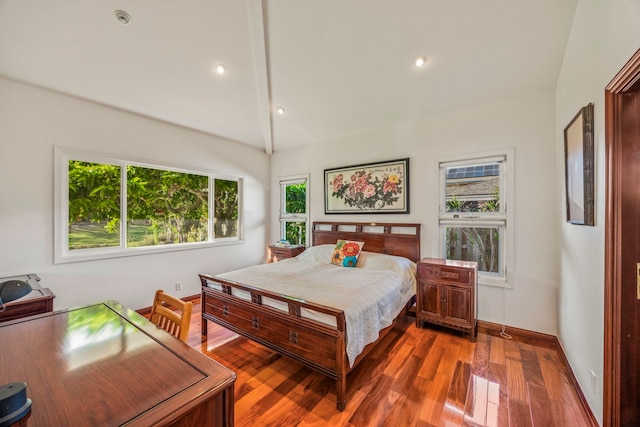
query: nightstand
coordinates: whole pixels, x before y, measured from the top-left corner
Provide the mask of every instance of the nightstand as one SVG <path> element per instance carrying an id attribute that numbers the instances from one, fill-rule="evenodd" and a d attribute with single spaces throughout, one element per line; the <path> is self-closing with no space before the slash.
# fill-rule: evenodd
<path id="1" fill-rule="evenodd" d="M 476 262 L 423 258 L 418 262 L 417 269 L 418 288 L 417 293 L 416 326 L 421 327 L 424 322 L 440 325 L 465 332 L 469 334 L 470 341 L 474 342 L 477 331 L 476 324 L 477 302 L 476 298 L 478 273 Z"/>
<path id="2" fill-rule="evenodd" d="M 268 263 L 275 262 L 285 259 L 291 258 L 296 256 L 304 251 L 307 247 L 300 245 L 280 246 L 274 245 L 268 245 L 269 250 Z"/>

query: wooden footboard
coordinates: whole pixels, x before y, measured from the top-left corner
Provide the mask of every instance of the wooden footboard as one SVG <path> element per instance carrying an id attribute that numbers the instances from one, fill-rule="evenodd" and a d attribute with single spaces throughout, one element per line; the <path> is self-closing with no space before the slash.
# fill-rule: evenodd
<path id="1" fill-rule="evenodd" d="M 380 332 L 378 340 L 367 345 L 356 359 L 353 366 L 349 366 L 346 350 L 346 327 L 344 311 L 270 292 L 232 281 L 220 279 L 206 274 L 199 274 L 202 285 L 202 320 L 201 324 L 203 341 L 207 336 L 207 319 L 257 342 L 281 354 L 289 357 L 336 380 L 337 409 L 343 411 L 346 405 L 347 375 L 386 334 L 392 329 L 398 319 L 396 317 L 391 325 Z M 300 316 L 302 307 L 336 317 L 336 327 Z M 284 302 L 288 305 L 288 312 L 267 306 L 263 302 L 268 298 Z M 251 296 L 251 301 L 233 295 L 233 289 L 249 292 Z M 412 306 L 415 300 L 415 295 L 406 305 L 406 310 Z"/>
<path id="2" fill-rule="evenodd" d="M 218 278 L 204 274 L 199 274 L 202 285 L 202 334 L 205 339 L 207 335 L 207 320 L 213 321 L 229 329 L 310 367 L 337 381 L 337 408 L 342 411 L 346 404 L 346 378 L 349 368 L 346 353 L 345 316 L 344 311 L 270 292 L 243 284 Z M 303 308 L 334 317 L 336 327 L 303 317 L 301 313 Z M 288 307 L 288 312 L 270 307 L 263 303 L 268 299 L 284 302 Z M 248 292 L 251 297 L 251 302 L 233 295 L 233 289 Z"/>

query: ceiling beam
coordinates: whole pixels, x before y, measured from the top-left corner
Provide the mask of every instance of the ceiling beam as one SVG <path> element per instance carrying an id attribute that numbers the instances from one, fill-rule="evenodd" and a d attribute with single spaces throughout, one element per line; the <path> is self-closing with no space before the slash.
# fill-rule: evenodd
<path id="1" fill-rule="evenodd" d="M 267 37 L 266 36 L 266 18 L 264 15 L 263 0 L 249 0 L 249 25 L 251 34 L 254 70 L 259 101 L 258 106 L 260 122 L 264 138 L 265 152 L 270 155 L 273 151 L 273 142 L 271 94 L 269 71 Z"/>

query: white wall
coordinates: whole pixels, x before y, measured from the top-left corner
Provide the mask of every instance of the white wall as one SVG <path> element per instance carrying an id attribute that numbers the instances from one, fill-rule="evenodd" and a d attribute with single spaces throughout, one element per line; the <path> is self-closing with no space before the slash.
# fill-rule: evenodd
<path id="1" fill-rule="evenodd" d="M 160 287 L 177 296 L 189 296 L 201 292 L 197 272 L 217 273 L 264 261 L 268 208 L 269 157 L 257 149 L 221 138 L 197 132 L 10 80 L 0 78 L 0 250 L 0 278 L 27 273 L 36 273 L 41 277 L 43 286 L 51 288 L 56 295 L 53 308 L 59 309 L 106 299 L 115 299 L 134 309 L 151 306 L 154 291 Z M 190 166 L 230 173 L 244 177 L 245 202 L 244 219 L 245 242 L 234 245 L 57 265 L 53 265 L 53 207 L 54 145 L 91 150 L 181 166 Z M 182 281 L 183 291 L 175 291 L 175 281 Z"/>
<path id="2" fill-rule="evenodd" d="M 557 212 L 560 234 L 560 282 L 558 302 L 558 338 L 595 416 L 602 424 L 603 402 L 604 279 L 605 154 L 604 125 L 604 89 L 611 80 L 640 46 L 640 3 L 636 0 L 580 0 L 577 9 L 556 90 L 556 173 L 560 180 L 564 177 L 563 130 L 581 107 L 594 102 L 596 189 L 596 227 L 577 226 L 566 223 L 564 186 L 556 186 Z M 596 374 L 596 390 L 591 389 L 590 370 Z"/>
<path id="3" fill-rule="evenodd" d="M 439 256 L 438 197 L 438 162 L 450 156 L 513 148 L 515 153 L 515 241 L 512 289 L 505 290 L 504 300 L 501 288 L 481 286 L 479 290 L 479 319 L 556 335 L 557 254 L 556 188 L 559 184 L 555 177 L 554 91 L 425 118 L 415 122 L 399 124 L 394 127 L 371 130 L 300 148 L 280 151 L 273 154 L 271 187 L 277 189 L 278 177 L 310 172 L 311 220 L 418 222 L 422 224 L 422 256 Z M 405 157 L 410 157 L 410 195 L 411 213 L 407 215 L 324 215 L 323 192 L 323 169 Z M 278 216 L 279 194 L 274 190 L 271 195 L 271 241 L 277 240 L 279 232 Z"/>

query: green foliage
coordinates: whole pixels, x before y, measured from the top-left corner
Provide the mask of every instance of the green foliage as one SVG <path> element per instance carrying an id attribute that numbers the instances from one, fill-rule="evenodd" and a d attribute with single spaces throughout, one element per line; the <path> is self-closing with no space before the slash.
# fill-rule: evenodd
<path id="1" fill-rule="evenodd" d="M 306 183 L 300 183 L 296 184 L 286 185 L 286 193 L 285 207 L 287 213 L 305 213 L 306 209 Z"/>
<path id="2" fill-rule="evenodd" d="M 206 235 L 208 212 L 208 177 L 204 176 L 165 170 L 133 166 L 127 166 L 127 215 L 128 223 L 139 221 L 146 221 L 149 226 L 149 230 L 153 237 L 153 244 L 168 243 L 180 243 L 206 240 Z M 147 243 L 137 241 L 134 237 L 128 234 L 128 242 L 131 247 Z M 204 230 L 204 240 L 202 235 Z"/>
<path id="3" fill-rule="evenodd" d="M 120 167 L 106 164 L 100 164 L 76 161 L 69 161 L 69 178 L 68 182 L 69 192 L 69 223 L 82 221 L 99 222 L 109 221 L 120 216 Z"/>
<path id="4" fill-rule="evenodd" d="M 292 244 L 306 245 L 306 222 L 291 221 L 286 223 L 286 228 L 285 239 Z"/>
<path id="5" fill-rule="evenodd" d="M 293 184 L 287 184 L 285 187 L 285 212 L 289 214 L 302 214 L 306 213 L 306 182 Z M 285 234 L 284 238 L 292 244 L 297 244 L 306 245 L 306 223 L 302 221 L 297 221 L 294 220 L 285 222 Z"/>
<path id="6" fill-rule="evenodd" d="M 446 201 L 446 212 L 499 212 L 500 208 L 500 200 L 499 189 L 496 190 L 491 199 L 482 201 L 473 200 L 463 201 L 457 199 L 455 195 Z"/>
<path id="7" fill-rule="evenodd" d="M 500 200 L 499 187 L 495 192 L 492 199 L 484 202 L 480 203 L 479 207 L 480 211 L 485 212 L 498 212 L 500 208 Z"/>
<path id="8" fill-rule="evenodd" d="M 452 196 L 451 199 L 447 200 L 446 205 L 446 211 L 449 212 L 461 212 L 463 208 L 463 203 L 454 196 Z"/>
<path id="9" fill-rule="evenodd" d="M 208 217 L 209 177 L 205 176 L 129 165 L 127 169 L 127 240 L 129 246 L 152 245 L 207 240 Z M 80 237 L 72 235 L 79 223 L 101 223 L 107 233 L 117 234 L 120 230 L 121 166 L 75 161 L 69 161 L 69 210 L 70 242 Z M 219 232 L 232 236 L 237 235 L 238 206 L 238 185 L 237 181 L 215 180 L 215 209 L 216 223 L 224 224 Z M 147 232 L 141 236 L 139 232 L 140 226 L 144 226 Z M 100 247 L 100 242 L 92 246 L 87 247 Z"/>
<path id="10" fill-rule="evenodd" d="M 229 237 L 237 235 L 238 219 L 238 182 L 229 180 L 215 179 L 214 186 L 215 186 L 214 209 L 215 226 L 214 231 L 216 237 Z"/>

